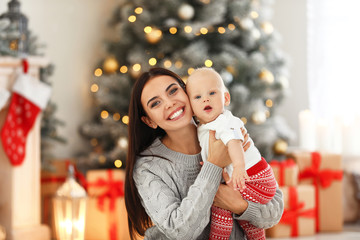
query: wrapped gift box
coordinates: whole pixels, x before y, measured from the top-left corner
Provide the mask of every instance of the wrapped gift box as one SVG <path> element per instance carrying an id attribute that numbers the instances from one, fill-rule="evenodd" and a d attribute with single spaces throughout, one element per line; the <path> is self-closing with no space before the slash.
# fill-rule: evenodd
<path id="1" fill-rule="evenodd" d="M 292 152 L 289 156 L 294 159 L 299 167 L 299 184 L 311 184 L 315 186 L 317 215 L 316 231 L 341 231 L 343 228 L 343 207 L 342 200 L 343 202 L 342 178 L 343 174 L 342 167 L 342 159 L 341 155 L 336 154 L 312 152 Z"/>
<path id="2" fill-rule="evenodd" d="M 122 192 L 122 193 L 119 194 L 123 196 L 123 191 L 125 178 L 125 172 L 124 170 L 116 169 L 113 169 L 109 170 L 90 170 L 86 172 L 87 190 L 89 196 L 100 196 L 108 192 L 113 189 L 117 189 Z"/>
<path id="3" fill-rule="evenodd" d="M 87 211 L 85 231 L 85 240 L 125 240 L 130 239 L 129 234 L 127 216 L 124 199 L 124 190 L 125 172 L 122 170 L 92 170 L 88 171 L 86 177 L 89 197 L 87 204 Z"/>
<path id="4" fill-rule="evenodd" d="M 118 196 L 115 200 L 111 200 L 108 198 L 104 199 L 102 203 L 103 205 L 101 209 L 99 206 L 99 199 L 96 197 L 89 197 L 87 201 L 87 210 L 85 232 L 85 239 L 88 240 L 130 240 L 128 229 L 127 216 L 125 205 L 124 198 Z M 112 203 L 115 207 L 111 208 Z"/>
<path id="5" fill-rule="evenodd" d="M 297 185 L 299 186 L 281 187 L 279 188 L 283 191 L 284 205 L 284 212 L 282 217 L 279 223 L 270 229 L 266 229 L 266 237 L 274 237 L 278 238 L 283 237 L 287 237 L 306 236 L 313 235 L 316 233 L 315 229 L 316 225 L 315 202 L 315 187 L 311 185 Z"/>
<path id="6" fill-rule="evenodd" d="M 287 159 L 283 161 L 280 161 L 274 160 L 269 163 L 272 168 L 273 171 L 276 179 L 280 187 L 281 186 L 296 186 L 298 183 L 298 179 L 299 169 L 297 165 L 293 159 Z"/>

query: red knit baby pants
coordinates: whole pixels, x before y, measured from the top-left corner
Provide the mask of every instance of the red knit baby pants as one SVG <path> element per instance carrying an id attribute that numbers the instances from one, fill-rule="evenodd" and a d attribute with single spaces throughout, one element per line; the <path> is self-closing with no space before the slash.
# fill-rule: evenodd
<path id="1" fill-rule="evenodd" d="M 267 162 L 263 159 L 246 171 L 250 179 L 250 180 L 245 182 L 246 186 L 245 190 L 241 193 L 243 198 L 246 200 L 258 203 L 265 204 L 271 200 L 274 196 L 276 191 L 277 186 L 275 178 L 271 168 Z M 230 211 L 213 206 L 212 205 L 210 240 L 217 239 L 225 240 L 229 239 L 232 229 L 233 225 L 233 221 L 232 214 Z M 265 239 L 265 233 L 264 229 L 258 228 L 246 221 L 240 221 L 239 219 L 239 224 L 243 229 L 245 233 L 248 240 L 261 240 Z"/>

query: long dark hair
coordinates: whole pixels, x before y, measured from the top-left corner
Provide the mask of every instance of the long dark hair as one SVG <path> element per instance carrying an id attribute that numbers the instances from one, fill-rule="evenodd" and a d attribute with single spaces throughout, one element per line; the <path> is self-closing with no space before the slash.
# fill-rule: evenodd
<path id="1" fill-rule="evenodd" d="M 163 68 L 151 68 L 148 72 L 144 72 L 137 80 L 134 85 L 132 91 L 129 109 L 128 140 L 128 149 L 126 167 L 125 192 L 125 203 L 128 215 L 128 225 L 131 239 L 134 239 L 135 235 L 144 236 L 146 228 L 151 227 L 152 223 L 150 218 L 145 211 L 144 207 L 142 206 L 136 186 L 133 177 L 133 172 L 136 161 L 136 157 L 140 155 L 140 153 L 150 146 L 157 137 L 161 137 L 166 135 L 165 131 L 159 127 L 155 129 L 151 128 L 144 123 L 141 119 L 142 116 L 146 116 L 146 114 L 141 103 L 141 97 L 142 91 L 146 83 L 151 79 L 157 76 L 161 76 L 165 75 L 173 77 L 185 91 L 185 85 L 181 78 L 178 75 L 171 71 Z"/>

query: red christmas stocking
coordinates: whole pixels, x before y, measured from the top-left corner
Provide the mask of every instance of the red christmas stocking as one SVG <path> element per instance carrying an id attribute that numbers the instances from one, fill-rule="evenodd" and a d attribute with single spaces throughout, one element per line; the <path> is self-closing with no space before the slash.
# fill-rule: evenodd
<path id="1" fill-rule="evenodd" d="M 14 84 L 12 97 L 10 103 L 9 110 L 4 124 L 1 130 L 1 141 L 5 151 L 12 165 L 16 166 L 21 165 L 25 158 L 26 140 L 28 133 L 32 128 L 39 112 L 44 109 L 50 97 L 51 91 L 51 87 L 28 75 L 21 74 Z"/>

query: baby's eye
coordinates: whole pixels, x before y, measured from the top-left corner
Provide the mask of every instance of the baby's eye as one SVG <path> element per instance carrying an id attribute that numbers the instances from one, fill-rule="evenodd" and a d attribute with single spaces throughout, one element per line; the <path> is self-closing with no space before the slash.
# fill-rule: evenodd
<path id="1" fill-rule="evenodd" d="M 210 94 L 210 95 L 214 95 L 216 92 L 215 91 L 211 91 Z"/>
<path id="2" fill-rule="evenodd" d="M 175 93 L 176 91 L 177 93 L 178 88 L 176 87 L 172 88 L 170 91 L 170 95 Z"/>
<path id="3" fill-rule="evenodd" d="M 195 99 L 200 99 L 201 97 L 202 96 L 198 95 L 193 98 Z"/>

